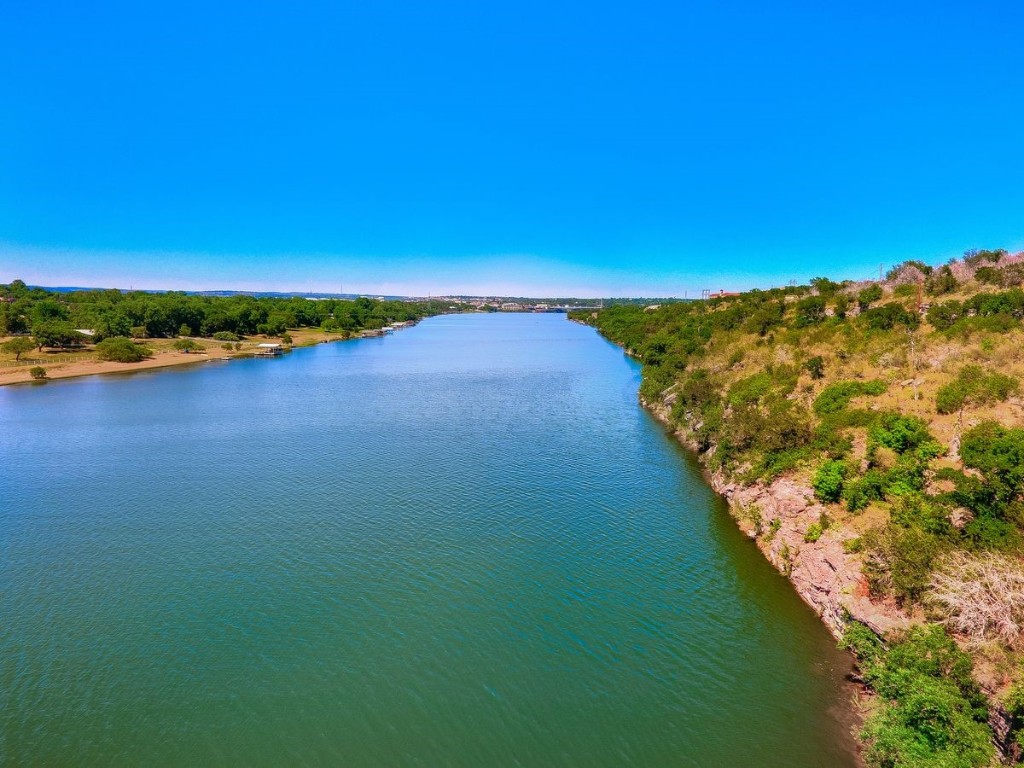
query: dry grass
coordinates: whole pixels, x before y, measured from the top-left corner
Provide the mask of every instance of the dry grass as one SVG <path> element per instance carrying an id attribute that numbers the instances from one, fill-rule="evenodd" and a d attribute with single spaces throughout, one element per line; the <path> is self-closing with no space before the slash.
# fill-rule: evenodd
<path id="1" fill-rule="evenodd" d="M 951 630 L 977 644 L 990 640 L 998 640 L 1010 647 L 1016 647 L 1020 641 L 1024 620 L 1024 564 L 1019 559 L 991 553 L 978 555 L 956 552 L 946 556 L 933 576 L 928 594 L 928 601 L 938 609 Z"/>

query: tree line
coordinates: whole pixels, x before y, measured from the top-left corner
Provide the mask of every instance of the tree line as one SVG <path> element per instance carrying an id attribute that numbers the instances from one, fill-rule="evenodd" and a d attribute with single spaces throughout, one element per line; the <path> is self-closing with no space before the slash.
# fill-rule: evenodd
<path id="1" fill-rule="evenodd" d="M 110 289 L 60 292 L 28 287 L 22 280 L 0 286 L 0 335 L 32 335 L 40 347 L 69 347 L 110 338 L 170 338 L 181 336 L 237 338 L 250 335 L 280 336 L 290 328 L 319 328 L 327 332 L 349 335 L 368 329 L 379 329 L 390 323 L 414 320 L 449 310 L 449 303 L 437 301 L 412 302 L 366 298 L 313 300 L 299 297 L 211 296 L 174 292 L 156 293 Z M 81 328 L 92 331 L 92 337 L 82 335 Z"/>

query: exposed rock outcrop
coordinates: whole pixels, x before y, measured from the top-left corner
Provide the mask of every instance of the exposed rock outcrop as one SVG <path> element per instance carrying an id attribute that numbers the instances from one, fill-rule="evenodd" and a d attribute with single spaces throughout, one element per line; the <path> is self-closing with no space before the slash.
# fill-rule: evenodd
<path id="1" fill-rule="evenodd" d="M 754 540 L 771 563 L 791 581 L 800 597 L 815 610 L 832 633 L 839 638 L 848 619 L 864 623 L 880 635 L 909 624 L 909 618 L 894 605 L 875 602 L 870 599 L 861 554 L 847 550 L 843 543 L 855 537 L 853 533 L 835 526 L 825 528 L 816 540 L 809 541 L 808 530 L 821 523 L 826 509 L 815 500 L 811 489 L 789 478 L 779 478 L 771 483 L 738 484 L 715 472 L 707 476 L 713 488 L 728 500 L 732 514 L 743 531 Z M 666 425 L 670 424 L 668 404 L 653 405 L 644 401 L 645 406 Z M 674 433 L 680 441 L 692 449 L 696 447 L 686 429 Z"/>

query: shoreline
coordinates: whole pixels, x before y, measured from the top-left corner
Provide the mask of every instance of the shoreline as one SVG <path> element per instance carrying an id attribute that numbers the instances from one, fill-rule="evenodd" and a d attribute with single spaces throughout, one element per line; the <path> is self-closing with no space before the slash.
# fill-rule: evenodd
<path id="1" fill-rule="evenodd" d="M 74 360 L 34 361 L 18 366 L 0 367 L 0 386 L 35 384 L 44 384 L 48 381 L 101 375 L 120 374 L 210 363 L 253 358 L 254 344 L 269 340 L 261 337 L 250 337 L 241 350 L 228 350 L 223 348 L 223 342 L 194 336 L 193 340 L 205 346 L 202 352 L 185 353 L 170 348 L 175 339 L 142 339 L 136 340 L 154 348 L 152 356 L 142 361 L 131 363 L 97 360 L 91 352 L 49 353 L 56 357 L 81 356 Z M 317 330 L 298 329 L 290 331 L 295 343 L 287 347 L 289 351 L 318 344 L 350 341 L 372 337 L 360 335 L 343 338 Z M 29 373 L 34 363 L 46 369 L 46 379 L 34 380 Z"/>

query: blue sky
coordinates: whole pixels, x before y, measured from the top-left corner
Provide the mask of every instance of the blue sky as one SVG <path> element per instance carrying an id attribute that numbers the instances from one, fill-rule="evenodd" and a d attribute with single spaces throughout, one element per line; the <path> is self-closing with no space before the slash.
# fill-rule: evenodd
<path id="1" fill-rule="evenodd" d="M 1024 8 L 1015 2 L 930 3 L 710 2 L 553 3 L 235 2 L 58 3 L 9 0 L 0 7 L 0 281 L 158 288 L 230 288 L 435 294 L 451 292 L 550 295 L 676 295 L 708 289 L 768 286 L 820 275 L 860 279 L 907 257 L 941 261 L 972 247 L 1024 248 L 1024 60 L 1019 54 Z"/>

